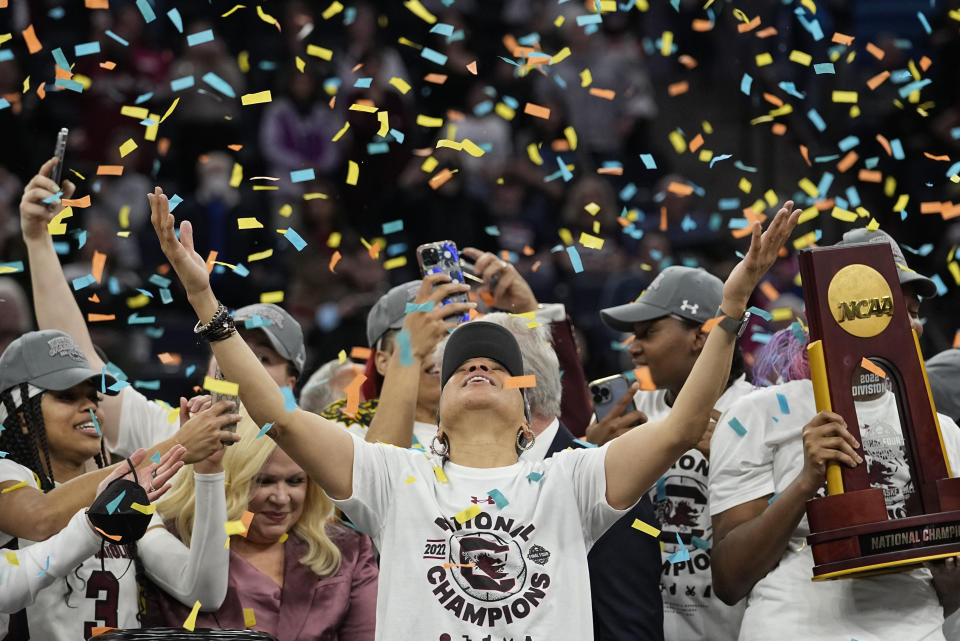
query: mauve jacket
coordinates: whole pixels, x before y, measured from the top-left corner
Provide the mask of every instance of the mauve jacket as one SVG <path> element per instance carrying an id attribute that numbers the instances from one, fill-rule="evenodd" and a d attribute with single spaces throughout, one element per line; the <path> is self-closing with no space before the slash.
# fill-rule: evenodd
<path id="1" fill-rule="evenodd" d="M 292 532 L 285 543 L 285 570 L 276 630 L 269 631 L 280 641 L 372 641 L 374 637 L 378 576 L 377 561 L 368 537 L 339 525 L 327 525 L 327 533 L 341 551 L 341 564 L 337 573 L 322 579 L 298 561 L 307 552 L 307 544 Z M 244 599 L 245 585 L 249 580 L 250 572 L 240 572 L 247 577 L 241 584 L 232 565 L 242 561 L 231 551 L 231 569 L 226 597 L 217 612 L 199 612 L 195 628 L 245 629 L 243 608 L 252 606 Z M 158 602 L 149 604 L 143 627 L 163 626 L 181 627 L 191 610 L 162 593 Z M 266 576 L 255 574 L 264 581 L 272 583 Z"/>

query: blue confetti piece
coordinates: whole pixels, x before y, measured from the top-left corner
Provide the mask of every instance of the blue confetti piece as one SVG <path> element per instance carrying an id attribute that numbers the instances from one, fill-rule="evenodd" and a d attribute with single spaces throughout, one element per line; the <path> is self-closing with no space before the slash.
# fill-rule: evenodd
<path id="1" fill-rule="evenodd" d="M 274 424 L 273 422 L 266 422 L 263 426 L 258 432 L 254 439 L 257 439 L 263 437 L 270 430 Z"/>
<path id="2" fill-rule="evenodd" d="M 495 226 L 488 226 L 484 228 L 485 233 L 491 236 L 499 236 L 500 232 L 498 227 L 494 225 Z"/>
<path id="3" fill-rule="evenodd" d="M 0 262 L 0 274 L 6 274 L 24 272 L 24 265 L 23 261 L 14 261 L 12 262 Z"/>
<path id="4" fill-rule="evenodd" d="M 6 61 L 14 59 L 14 55 L 12 50 L 6 49 L 4 50 L 0 50 L 0 61 Z M 8 107 L 10 102 L 7 102 Z"/>
<path id="5" fill-rule="evenodd" d="M 740 202 L 741 202 L 739 198 L 723 198 L 718 201 L 718 208 L 721 210 L 732 210 L 740 208 Z"/>
<path id="6" fill-rule="evenodd" d="M 148 282 L 161 288 L 168 288 L 171 284 L 171 280 L 158 274 L 153 274 L 149 277 Z"/>
<path id="7" fill-rule="evenodd" d="M 932 83 L 932 79 L 926 78 L 921 80 L 909 83 L 898 89 L 898 92 L 901 98 L 905 98 L 915 91 L 918 91 L 924 87 Z"/>
<path id="8" fill-rule="evenodd" d="M 585 26 L 593 24 L 602 24 L 602 19 L 601 15 L 597 13 L 598 14 L 589 14 L 581 15 L 577 16 L 576 21 L 578 26 Z"/>
<path id="9" fill-rule="evenodd" d="M 755 167 L 749 166 L 745 164 L 741 161 L 738 160 L 734 162 L 734 166 L 742 171 L 745 171 L 751 173 L 755 173 L 759 170 Z"/>
<path id="10" fill-rule="evenodd" d="M 899 160 L 903 160 L 905 157 L 903 148 L 902 143 L 899 138 L 890 140 L 891 151 L 895 159 Z"/>
<path id="11" fill-rule="evenodd" d="M 653 154 L 644 153 L 639 156 L 643 164 L 646 169 L 657 169 L 657 165 L 652 155 Z"/>
<path id="12" fill-rule="evenodd" d="M 453 35 L 454 31 L 454 26 L 444 23 L 437 23 L 428 31 L 431 33 L 436 33 L 446 37 Z"/>
<path id="13" fill-rule="evenodd" d="M 296 183 L 303 182 L 315 179 L 315 172 L 313 168 L 309 168 L 305 169 L 290 171 L 290 179 L 292 183 Z"/>
<path id="14" fill-rule="evenodd" d="M 166 15 L 179 33 L 183 34 L 183 21 L 178 9 L 174 8 L 168 11 Z"/>
<path id="15" fill-rule="evenodd" d="M 661 502 L 665 500 L 667 496 L 666 491 L 666 477 L 662 477 L 657 480 L 655 487 L 655 491 L 656 501 Z"/>
<path id="16" fill-rule="evenodd" d="M 42 202 L 48 204 L 59 200 L 63 193 L 62 191 L 58 191 L 58 192 L 41 200 Z"/>
<path id="17" fill-rule="evenodd" d="M 557 162 L 559 166 L 561 174 L 563 178 L 564 182 L 568 182 L 573 179 L 573 175 L 560 156 L 557 157 Z"/>
<path id="18" fill-rule="evenodd" d="M 58 20 L 64 17 L 65 13 L 65 9 L 62 7 L 54 7 L 48 11 L 48 15 L 51 19 Z"/>
<path id="19" fill-rule="evenodd" d="M 75 292 L 97 282 L 92 274 L 87 275 L 79 278 L 72 279 L 72 285 Z"/>
<path id="20" fill-rule="evenodd" d="M 728 229 L 744 229 L 748 227 L 750 223 L 746 218 L 738 217 L 729 219 L 728 224 Z"/>
<path id="21" fill-rule="evenodd" d="M 528 480 L 532 482 L 538 482 L 543 478 L 543 473 L 532 472 L 527 475 Z"/>
<path id="22" fill-rule="evenodd" d="M 405 137 L 404 133 L 392 128 L 389 130 L 389 135 L 393 137 L 397 142 L 401 144 L 404 142 Z"/>
<path id="23" fill-rule="evenodd" d="M 768 504 L 772 504 L 777 498 L 779 495 L 779 493 L 774 493 L 768 501 Z"/>
<path id="24" fill-rule="evenodd" d="M 918 11 L 917 17 L 925 31 L 929 36 L 931 33 L 931 27 L 926 17 L 923 13 Z"/>
<path id="25" fill-rule="evenodd" d="M 583 448 L 589 449 L 598 447 L 597 445 L 574 437 L 573 442 L 579 445 Z"/>
<path id="26" fill-rule="evenodd" d="M 143 17 L 146 23 L 149 23 L 156 19 L 156 16 L 154 11 L 150 4 L 145 0 L 136 0 L 136 5 Z"/>
<path id="27" fill-rule="evenodd" d="M 153 93 L 149 92 L 140 95 L 135 99 L 134 103 L 138 105 L 149 100 L 153 97 Z"/>
<path id="28" fill-rule="evenodd" d="M 63 53 L 62 49 L 58 47 L 58 48 L 53 49 L 51 53 L 55 61 L 56 65 L 64 71 L 70 71 L 70 66 Z"/>
<path id="29" fill-rule="evenodd" d="M 207 29 L 202 31 L 188 35 L 187 40 L 188 46 L 194 46 L 212 41 L 214 39 L 214 35 L 212 29 Z"/>
<path id="30" fill-rule="evenodd" d="M 151 463 L 160 464 L 162 460 L 162 456 L 159 452 L 155 452 L 150 458 Z"/>
<path id="31" fill-rule="evenodd" d="M 829 155 L 821 156 L 817 156 L 813 159 L 815 164 L 827 163 L 840 158 L 840 154 L 833 154 Z"/>
<path id="32" fill-rule="evenodd" d="M 395 220 L 382 223 L 382 233 L 386 235 L 402 231 L 404 227 L 402 218 Z"/>
<path id="33" fill-rule="evenodd" d="M 401 365 L 405 367 L 411 366 L 413 363 L 413 353 L 410 338 L 409 330 L 404 329 L 396 335 L 396 339 L 399 350 Z"/>
<path id="34" fill-rule="evenodd" d="M 487 492 L 489 497 L 493 500 L 498 508 L 502 509 L 508 505 L 509 505 L 509 501 L 505 497 L 498 489 L 493 489 Z"/>
<path id="35" fill-rule="evenodd" d="M 201 78 L 204 82 L 219 92 L 228 97 L 232 98 L 236 98 L 236 93 L 230 84 L 213 72 L 208 72 Z"/>
<path id="36" fill-rule="evenodd" d="M 447 56 L 428 47 L 424 47 L 421 51 L 421 57 L 439 65 L 444 65 L 447 60 Z"/>
<path id="37" fill-rule="evenodd" d="M 712 169 L 714 165 L 718 162 L 731 158 L 733 156 L 730 154 L 722 154 L 713 157 L 710 162 L 709 167 Z"/>
<path id="38" fill-rule="evenodd" d="M 950 130 L 950 135 L 953 140 L 955 140 L 960 139 L 960 127 L 955 127 Z"/>
<path id="39" fill-rule="evenodd" d="M 806 336 L 801 324 L 799 321 L 793 321 L 790 326 L 795 338 L 801 345 L 805 345 L 807 342 Z"/>
<path id="40" fill-rule="evenodd" d="M 960 171 L 960 160 L 951 165 L 948 169 L 945 175 L 949 178 Z"/>
<path id="41" fill-rule="evenodd" d="M 1 451 L 0 452 L 0 458 L 6 458 L 8 454 L 7 452 Z"/>
<path id="42" fill-rule="evenodd" d="M 186 368 L 185 373 L 185 377 L 189 378 L 194 372 L 195 371 L 197 367 L 195 364 L 192 364 Z"/>
<path id="43" fill-rule="evenodd" d="M 825 172 L 822 176 L 820 181 L 818 184 L 818 191 L 821 197 L 825 197 L 830 188 L 832 184 L 834 179 L 834 175 L 829 172 Z"/>
<path id="44" fill-rule="evenodd" d="M 672 564 L 677 563 L 690 561 L 690 556 L 689 552 L 684 545 L 680 537 L 679 533 L 676 533 L 677 542 L 680 547 L 678 551 L 668 556 L 668 562 Z"/>
<path id="45" fill-rule="evenodd" d="M 143 295 L 147 296 L 149 298 L 153 298 L 153 294 L 150 291 L 139 288 L 135 288 L 136 290 L 137 291 Z"/>
<path id="46" fill-rule="evenodd" d="M 790 410 L 789 405 L 787 399 L 783 394 L 777 393 L 777 398 L 779 405 L 781 413 L 786 414 L 790 414 Z"/>
<path id="47" fill-rule="evenodd" d="M 272 321 L 268 318 L 264 318 L 257 314 L 252 314 L 250 317 L 243 320 L 245 330 L 246 329 L 253 329 L 260 328 L 272 325 Z"/>
<path id="48" fill-rule="evenodd" d="M 833 63 L 818 63 L 814 65 L 814 70 L 817 75 L 828 74 L 835 74 L 835 68 Z"/>
<path id="49" fill-rule="evenodd" d="M 50 556 L 46 557 L 45 565 L 44 569 L 39 572 L 36 576 L 39 577 L 43 576 L 45 574 L 49 571 L 50 567 Z"/>
<path id="50" fill-rule="evenodd" d="M 846 191 L 847 198 L 850 202 L 850 205 L 855 208 L 861 205 L 861 200 L 858 192 L 855 186 L 849 186 Z"/>
<path id="51" fill-rule="evenodd" d="M 299 253 L 308 243 L 290 226 L 283 235 L 295 248 Z"/>
<path id="52" fill-rule="evenodd" d="M 194 86 L 195 81 L 193 75 L 189 76 L 186 76 L 172 80 L 170 83 L 171 91 L 180 91 Z"/>
<path id="53" fill-rule="evenodd" d="M 581 258 L 575 246 L 570 246 L 566 248 L 566 250 L 569 256 L 571 264 L 573 268 L 575 273 L 579 273 L 583 271 L 583 267 Z"/>
<path id="54" fill-rule="evenodd" d="M 106 508 L 109 514 L 113 514 L 119 507 L 122 501 L 125 496 L 126 491 L 124 489 L 118 496 L 107 504 Z"/>
<path id="55" fill-rule="evenodd" d="M 125 39 L 116 34 L 110 30 L 106 30 L 104 35 L 106 35 L 123 46 L 129 46 L 129 42 Z"/>
<path id="56" fill-rule="evenodd" d="M 836 144 L 841 151 L 845 152 L 859 145 L 860 141 L 858 137 L 853 135 L 850 135 L 841 140 Z"/>
<path id="57" fill-rule="evenodd" d="M 138 324 L 152 324 L 156 322 L 155 316 L 146 316 L 142 317 L 137 314 L 139 313 L 133 313 L 128 316 L 127 322 L 131 325 Z"/>
<path id="58" fill-rule="evenodd" d="M 633 198 L 636 194 L 638 190 L 637 186 L 631 182 L 626 185 L 620 190 L 619 195 L 619 199 L 623 201 L 628 201 Z"/>
<path id="59" fill-rule="evenodd" d="M 280 390 L 284 398 L 285 406 L 284 404 L 284 409 L 289 412 L 297 409 L 297 404 L 292 389 L 288 386 L 282 386 Z"/>
<path id="60" fill-rule="evenodd" d="M 773 316 L 770 312 L 767 311 L 754 306 L 751 306 L 747 311 L 760 317 L 769 322 L 772 320 Z"/>
<path id="61" fill-rule="evenodd" d="M 79 57 L 99 53 L 101 50 L 99 41 L 90 42 L 78 44 L 74 46 L 74 53 L 75 57 Z"/>
<path id="62" fill-rule="evenodd" d="M 389 144 L 385 142 L 372 142 L 367 144 L 367 155 L 377 155 L 387 153 L 389 152 Z"/>
<path id="63" fill-rule="evenodd" d="M 813 17 L 807 19 L 804 8 L 797 8 L 795 12 L 801 25 L 809 32 L 815 41 L 819 41 L 823 39 L 824 35 L 820 23 Z"/>
<path id="64" fill-rule="evenodd" d="M 711 546 L 710 542 L 700 538 L 696 536 L 691 536 L 691 543 L 697 548 L 703 550 L 709 550 Z"/>
<path id="65" fill-rule="evenodd" d="M 750 95 L 753 79 L 748 73 L 744 73 L 741 79 L 740 86 L 740 91 L 744 94 L 748 96 Z"/>
<path id="66" fill-rule="evenodd" d="M 826 128 L 826 124 L 821 115 L 817 111 L 816 109 L 812 108 L 806 113 L 808 118 L 817 129 L 818 131 L 823 132 Z"/>
<path id="67" fill-rule="evenodd" d="M 728 425 L 741 437 L 746 435 L 747 431 L 740 421 L 735 417 L 728 420 Z"/>
<path id="68" fill-rule="evenodd" d="M 172 212 L 176 209 L 177 206 L 183 202 L 183 199 L 179 195 L 175 194 L 169 198 L 169 211 Z"/>
<path id="69" fill-rule="evenodd" d="M 243 264 L 239 263 L 232 269 L 234 273 L 242 277 L 245 277 L 249 275 L 249 271 Z"/>
<path id="70" fill-rule="evenodd" d="M 83 85 L 78 81 L 70 79 L 62 78 L 57 78 L 55 82 L 56 86 L 73 91 L 77 93 L 82 93 L 83 89 Z"/>
<path id="71" fill-rule="evenodd" d="M 387 246 L 387 252 L 388 256 L 393 257 L 399 255 L 403 253 L 407 250 L 407 245 L 404 243 L 394 243 Z"/>
<path id="72" fill-rule="evenodd" d="M 926 256 L 930 254 L 934 248 L 932 244 L 929 243 L 921 245 L 922 246 L 918 248 L 914 248 L 905 244 L 901 243 L 900 246 L 914 254 L 921 256 Z"/>
<path id="73" fill-rule="evenodd" d="M 697 228 L 697 223 L 693 220 L 689 214 L 686 214 L 684 218 L 681 223 L 681 227 L 684 232 L 688 232 L 693 230 Z"/>
<path id="74" fill-rule="evenodd" d="M 372 83 L 372 77 L 365 77 L 363 78 L 359 78 L 355 81 L 354 88 L 370 88 Z"/>
<path id="75" fill-rule="evenodd" d="M 98 420 L 93 409 L 88 409 L 91 416 L 92 421 L 94 424 L 98 436 L 102 436 L 101 428 Z"/>
<path id="76" fill-rule="evenodd" d="M 107 388 L 110 392 L 118 392 L 127 387 L 131 385 L 128 382 L 119 380 Z M 159 389 L 159 383 L 156 388 Z"/>
<path id="77" fill-rule="evenodd" d="M 433 301 L 429 301 L 421 304 L 406 302 L 404 314 L 407 314 L 417 312 L 429 312 L 433 311 L 435 304 Z"/>
<path id="78" fill-rule="evenodd" d="M 157 121 L 154 120 L 148 117 L 140 121 L 139 124 L 146 127 L 150 127 L 157 124 Z"/>
<path id="79" fill-rule="evenodd" d="M 930 278 L 936 285 L 937 291 L 937 295 L 942 296 L 948 293 L 948 290 L 942 279 L 939 274 L 933 274 Z"/>

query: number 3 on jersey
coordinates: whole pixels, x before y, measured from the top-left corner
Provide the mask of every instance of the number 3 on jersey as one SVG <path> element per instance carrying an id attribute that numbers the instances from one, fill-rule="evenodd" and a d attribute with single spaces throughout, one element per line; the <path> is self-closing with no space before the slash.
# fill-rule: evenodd
<path id="1" fill-rule="evenodd" d="M 116 628 L 118 624 L 119 583 L 112 573 L 113 572 L 98 570 L 91 573 L 86 588 L 86 597 L 96 599 L 94 607 L 94 615 L 97 621 L 85 621 L 84 626 L 84 638 L 90 638 L 93 634 L 93 627 L 111 627 Z"/>

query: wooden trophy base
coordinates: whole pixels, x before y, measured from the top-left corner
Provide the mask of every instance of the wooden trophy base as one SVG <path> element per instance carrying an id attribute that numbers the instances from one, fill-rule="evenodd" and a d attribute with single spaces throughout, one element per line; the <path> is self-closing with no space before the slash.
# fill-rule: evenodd
<path id="1" fill-rule="evenodd" d="M 807 501 L 807 514 L 812 534 L 807 537 L 814 559 L 813 580 L 817 581 L 885 573 L 902 570 L 932 560 L 960 554 L 960 507 L 952 498 L 960 487 L 960 479 L 942 479 L 937 483 L 946 511 L 892 520 L 888 519 L 882 490 L 874 488 L 837 494 Z"/>

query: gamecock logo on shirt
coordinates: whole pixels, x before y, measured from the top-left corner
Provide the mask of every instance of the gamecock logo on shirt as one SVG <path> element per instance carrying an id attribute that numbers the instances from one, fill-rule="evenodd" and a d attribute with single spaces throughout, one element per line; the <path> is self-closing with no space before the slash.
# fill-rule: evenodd
<path id="1" fill-rule="evenodd" d="M 481 601 L 496 601 L 504 599 L 520 591 L 525 583 L 527 571 L 520 547 L 515 541 L 487 532 L 464 532 L 451 536 L 449 548 L 449 563 L 458 565 L 452 575 L 455 582 L 468 595 Z"/>

